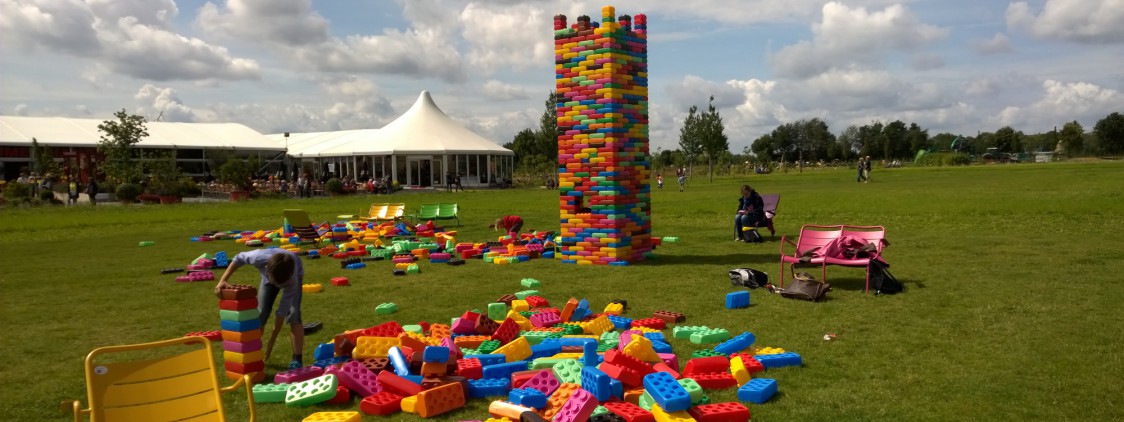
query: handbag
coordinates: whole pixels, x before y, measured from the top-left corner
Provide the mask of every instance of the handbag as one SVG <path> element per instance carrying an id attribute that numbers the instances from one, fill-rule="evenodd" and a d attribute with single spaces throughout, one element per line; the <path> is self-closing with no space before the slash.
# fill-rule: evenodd
<path id="1" fill-rule="evenodd" d="M 828 291 L 831 290 L 830 284 L 816 280 L 808 274 L 802 272 L 797 274 L 789 286 L 785 287 L 781 293 L 782 296 L 788 298 L 806 300 L 814 302 L 824 299 Z"/>

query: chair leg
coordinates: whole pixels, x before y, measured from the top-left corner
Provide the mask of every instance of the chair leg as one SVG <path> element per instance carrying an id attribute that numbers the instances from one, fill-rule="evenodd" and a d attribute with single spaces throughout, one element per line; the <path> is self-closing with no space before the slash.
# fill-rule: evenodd
<path id="1" fill-rule="evenodd" d="M 782 260 L 780 264 L 780 268 L 779 285 L 782 289 L 784 286 L 784 261 Z"/>
<path id="2" fill-rule="evenodd" d="M 868 264 L 866 268 L 866 276 L 865 283 L 864 294 L 869 294 L 870 280 L 870 265 Z"/>

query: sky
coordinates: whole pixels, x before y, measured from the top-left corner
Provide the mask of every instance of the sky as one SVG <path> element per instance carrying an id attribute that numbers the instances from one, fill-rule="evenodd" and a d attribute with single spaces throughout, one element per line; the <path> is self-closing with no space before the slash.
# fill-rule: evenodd
<path id="1" fill-rule="evenodd" d="M 1124 0 L 845 0 L 829 2 L 806 0 L 624 0 L 613 2 L 518 0 L 465 1 L 461 0 L 0 0 L 0 114 L 110 119 L 118 109 L 169 122 L 238 122 L 265 134 L 383 127 L 407 109 L 424 89 L 447 114 L 474 131 L 502 145 L 524 128 L 536 128 L 547 97 L 554 86 L 552 16 L 564 13 L 572 24 L 582 14 L 599 18 L 602 5 L 614 5 L 617 14 L 648 15 L 651 150 L 676 149 L 683 120 L 692 104 L 704 109 L 711 95 L 723 118 L 732 152 L 739 152 L 776 126 L 804 118 L 822 118 L 836 134 L 848 126 L 897 120 L 917 123 L 934 135 L 942 132 L 969 135 L 1008 126 L 1034 134 L 1076 120 L 1090 132 L 1096 121 L 1113 112 L 1124 112 Z"/>

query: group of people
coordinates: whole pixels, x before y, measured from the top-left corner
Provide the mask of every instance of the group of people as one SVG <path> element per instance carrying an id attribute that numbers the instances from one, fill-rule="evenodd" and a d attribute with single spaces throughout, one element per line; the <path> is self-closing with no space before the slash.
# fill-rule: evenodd
<path id="1" fill-rule="evenodd" d="M 866 156 L 859 160 L 857 168 L 857 182 L 866 183 L 870 181 L 870 176 L 872 165 L 871 158 L 870 156 Z"/>

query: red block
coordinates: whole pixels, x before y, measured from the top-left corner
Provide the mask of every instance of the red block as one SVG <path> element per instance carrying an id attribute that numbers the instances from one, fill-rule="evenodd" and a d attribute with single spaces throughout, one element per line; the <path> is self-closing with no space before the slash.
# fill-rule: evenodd
<path id="1" fill-rule="evenodd" d="M 548 307 L 549 305 L 549 301 L 542 297 L 533 295 L 527 297 L 525 299 L 531 308 Z"/>
<path id="2" fill-rule="evenodd" d="M 684 368 L 683 374 L 689 377 L 695 374 L 704 374 L 711 373 L 728 372 L 730 367 L 728 358 L 721 356 L 711 356 L 713 357 L 695 358 L 688 360 Z"/>
<path id="3" fill-rule="evenodd" d="M 233 310 L 238 311 L 257 308 L 258 304 L 256 297 L 238 300 L 219 300 L 219 308 L 223 310 Z"/>
<path id="4" fill-rule="evenodd" d="M 731 359 L 741 359 L 744 366 L 750 374 L 754 374 L 765 370 L 763 366 L 754 356 L 746 353 L 737 353 L 732 355 L 731 354 Z"/>
<path id="5" fill-rule="evenodd" d="M 215 330 L 213 331 L 193 332 L 185 334 L 185 337 L 201 337 L 211 341 L 220 341 L 222 338 L 221 331 Z"/>
<path id="6" fill-rule="evenodd" d="M 718 373 L 697 374 L 686 376 L 693 379 L 704 389 L 714 390 L 719 389 L 725 389 L 737 386 L 737 382 L 733 375 L 727 372 Z"/>
<path id="7" fill-rule="evenodd" d="M 360 409 L 364 414 L 375 415 L 389 415 L 397 412 L 401 410 L 401 402 L 404 397 L 387 391 L 383 391 L 365 398 L 360 402 Z"/>
<path id="8" fill-rule="evenodd" d="M 627 388 L 642 386 L 643 382 L 643 376 L 639 373 L 633 370 L 610 363 L 602 363 L 599 367 L 601 371 L 602 371 L 611 377 L 618 380 Z"/>
<path id="9" fill-rule="evenodd" d="M 228 361 L 223 363 L 226 371 L 243 374 L 259 372 L 263 372 L 265 367 L 264 361 L 259 361 L 247 363 L 241 363 Z"/>
<path id="10" fill-rule="evenodd" d="M 661 362 L 653 365 L 653 369 L 658 372 L 664 372 L 672 375 L 674 379 L 679 379 L 683 376 L 679 372 L 665 363 Z"/>
<path id="11" fill-rule="evenodd" d="M 345 277 L 334 277 L 330 279 L 331 284 L 335 286 L 348 286 L 349 284 L 349 280 Z"/>
<path id="12" fill-rule="evenodd" d="M 506 318 L 494 331 L 492 335 L 492 339 L 499 340 L 501 344 L 506 344 L 518 337 L 520 329 L 517 323 L 516 323 L 510 318 Z M 488 318 L 480 318 L 483 319 L 490 319 Z"/>
<path id="13" fill-rule="evenodd" d="M 337 387 L 337 392 L 335 396 L 324 403 L 328 404 L 345 404 L 350 402 L 351 398 L 351 392 L 344 386 L 341 385 Z"/>
<path id="14" fill-rule="evenodd" d="M 476 358 L 469 358 L 467 359 L 461 359 L 457 360 L 457 375 L 470 379 L 483 379 L 481 362 Z"/>
<path id="15" fill-rule="evenodd" d="M 610 412 L 619 416 L 629 422 L 655 422 L 654 416 L 648 411 L 634 404 L 627 402 L 608 402 L 603 404 Z"/>
<path id="16" fill-rule="evenodd" d="M 377 379 L 378 383 L 383 387 L 383 389 L 402 396 L 411 396 L 419 393 L 423 390 L 421 386 L 397 375 L 390 371 L 383 371 L 378 374 Z"/>
<path id="17" fill-rule="evenodd" d="M 604 353 L 604 362 L 614 365 L 629 369 L 638 373 L 641 377 L 656 371 L 653 367 L 647 363 L 626 354 L 617 349 L 610 349 Z"/>
<path id="18" fill-rule="evenodd" d="M 749 409 L 740 403 L 734 402 L 725 402 L 721 403 L 707 404 L 689 408 L 688 412 L 697 422 L 744 422 L 749 421 L 751 416 Z"/>
<path id="19" fill-rule="evenodd" d="M 645 318 L 643 319 L 633 320 L 631 324 L 632 327 L 646 327 L 660 330 L 664 330 L 666 327 L 666 321 L 656 318 Z"/>

